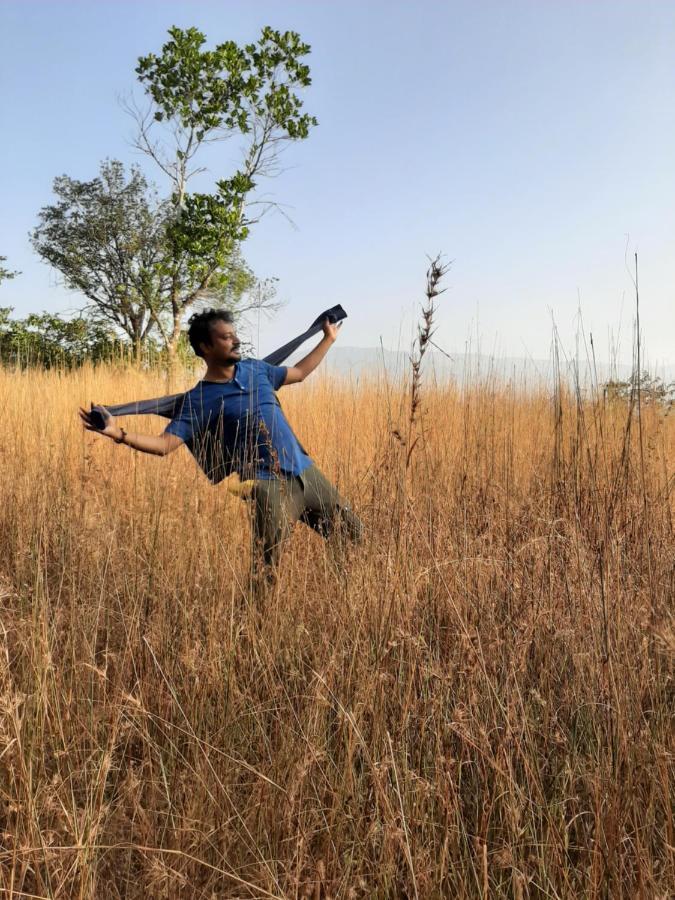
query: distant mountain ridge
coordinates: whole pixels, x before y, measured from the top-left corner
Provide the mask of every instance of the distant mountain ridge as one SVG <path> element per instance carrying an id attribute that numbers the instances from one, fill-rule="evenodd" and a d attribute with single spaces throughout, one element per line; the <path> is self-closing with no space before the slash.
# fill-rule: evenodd
<path id="1" fill-rule="evenodd" d="M 551 382 L 554 375 L 553 359 L 535 359 L 523 357 L 504 357 L 467 353 L 451 354 L 449 358 L 439 351 L 427 351 L 423 363 L 423 375 L 434 377 L 440 381 L 479 381 L 489 377 L 501 381 L 514 380 L 533 384 Z M 330 351 L 323 364 L 324 369 L 334 374 L 356 379 L 381 377 L 385 375 L 392 380 L 408 376 L 410 371 L 410 353 L 403 351 L 395 351 L 377 348 L 358 348 L 336 344 Z M 561 374 L 566 380 L 574 381 L 576 372 L 582 384 L 589 384 L 597 379 L 600 384 L 612 379 L 627 380 L 631 375 L 632 367 L 624 364 L 597 363 L 595 375 L 591 364 L 586 360 L 566 360 L 561 357 L 559 365 Z M 667 382 L 675 380 L 675 367 L 652 368 L 643 365 L 654 376 L 660 377 Z M 289 359 L 291 364 L 303 355 L 304 349 Z"/>

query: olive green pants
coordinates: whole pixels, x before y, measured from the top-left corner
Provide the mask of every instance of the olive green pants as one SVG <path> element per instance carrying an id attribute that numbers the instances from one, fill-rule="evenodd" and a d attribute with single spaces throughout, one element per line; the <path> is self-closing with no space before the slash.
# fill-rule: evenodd
<path id="1" fill-rule="evenodd" d="M 292 525 L 299 520 L 326 538 L 333 534 L 344 537 L 355 543 L 360 542 L 363 535 L 363 525 L 337 490 L 325 477 L 315 465 L 311 465 L 298 476 L 281 477 L 270 480 L 256 480 L 250 498 L 252 506 L 254 549 L 253 569 L 259 569 L 261 563 L 267 568 L 276 566 L 282 545 L 289 535 Z"/>

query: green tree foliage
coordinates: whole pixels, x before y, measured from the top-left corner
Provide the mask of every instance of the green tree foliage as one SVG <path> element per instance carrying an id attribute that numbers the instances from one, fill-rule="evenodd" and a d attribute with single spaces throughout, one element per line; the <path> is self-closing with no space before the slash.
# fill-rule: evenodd
<path id="1" fill-rule="evenodd" d="M 303 103 L 298 92 L 311 84 L 309 68 L 304 61 L 311 48 L 294 32 L 263 27 L 259 41 L 241 46 L 229 40 L 210 50 L 205 49 L 206 36 L 196 28 L 183 29 L 172 27 L 159 55 L 151 54 L 140 58 L 136 72 L 151 104 L 146 114 L 133 110 L 138 126 L 137 146 L 154 160 L 171 181 L 173 214 L 168 219 L 167 240 L 170 251 L 161 270 L 171 281 L 171 331 L 166 335 L 168 348 L 176 348 L 185 312 L 210 290 L 222 291 L 220 280 L 227 277 L 227 268 L 238 247 L 269 204 L 254 206 L 250 199 L 258 178 L 275 174 L 278 153 L 287 142 L 305 139 L 317 120 L 302 111 Z M 244 139 L 244 148 L 237 168 L 229 176 L 216 181 L 215 190 L 209 193 L 187 191 L 189 178 L 204 170 L 192 167 L 194 159 L 204 145 L 236 136 Z M 171 143 L 154 138 L 157 126 L 169 126 Z"/>
<path id="2" fill-rule="evenodd" d="M 2 264 L 6 262 L 7 258 L 4 256 L 0 256 L 0 283 L 5 280 L 10 280 L 14 278 L 21 273 L 17 271 L 7 270 Z"/>
<path id="3" fill-rule="evenodd" d="M 136 71 L 150 101 L 148 113 L 137 116 L 138 130 L 137 145 L 158 164 L 171 181 L 171 196 L 163 200 L 137 166 L 132 166 L 128 178 L 120 161 L 105 160 L 96 179 L 81 182 L 64 174 L 53 181 L 57 202 L 43 208 L 31 238 L 38 254 L 61 273 L 66 286 L 86 295 L 88 327 L 124 333 L 138 353 L 155 336 L 173 356 L 179 349 L 184 316 L 195 305 L 217 303 L 241 312 L 251 308 L 275 308 L 274 280 L 259 282 L 241 259 L 240 248 L 251 227 L 272 204 L 251 200 L 258 178 L 275 174 L 278 155 L 285 143 L 306 138 L 317 120 L 303 112 L 299 91 L 310 85 L 309 68 L 304 61 L 310 49 L 295 32 L 280 33 L 266 26 L 257 42 L 240 47 L 230 40 L 207 51 L 205 35 L 196 29 L 172 28 L 160 54 L 140 57 Z M 216 181 L 212 193 L 188 192 L 188 179 L 205 169 L 194 168 L 194 158 L 203 146 L 237 135 L 245 142 L 239 163 L 231 174 Z M 169 128 L 170 142 L 155 139 L 155 128 Z M 41 319 L 40 326 L 55 336 L 55 324 Z M 27 326 L 19 336 L 34 335 L 39 328 Z M 0 280 L 14 275 L 0 266 Z M 68 344 L 69 336 L 60 324 L 63 343 Z M 14 322 L 12 346 L 19 340 Z"/>
<path id="4" fill-rule="evenodd" d="M 138 352 L 148 337 L 170 288 L 169 279 L 159 271 L 163 255 L 164 236 L 169 206 L 160 200 L 137 166 L 132 168 L 128 181 L 121 161 L 109 160 L 101 164 L 99 176 L 90 181 L 79 181 L 64 175 L 54 179 L 53 189 L 58 201 L 41 209 L 39 223 L 32 234 L 32 243 L 39 256 L 60 272 L 68 288 L 81 291 L 87 297 L 89 310 L 97 320 L 120 329 L 130 340 Z"/>
<path id="5" fill-rule="evenodd" d="M 122 355 L 123 349 L 110 328 L 82 317 L 68 320 L 51 313 L 32 314 L 24 319 L 11 319 L 11 307 L 0 307 L 0 363 L 7 365 L 77 366 L 86 360 L 101 361 Z"/>
<path id="6" fill-rule="evenodd" d="M 58 201 L 41 209 L 38 225 L 32 235 L 33 246 L 39 255 L 62 274 L 66 287 L 82 292 L 88 300 L 86 313 L 91 325 L 118 329 L 130 340 L 138 359 L 151 338 L 158 338 L 167 346 L 173 327 L 172 300 L 177 285 L 196 299 L 213 300 L 234 309 L 244 309 L 259 300 L 262 305 L 273 306 L 273 285 L 269 282 L 260 284 L 235 251 L 212 275 L 208 290 L 196 291 L 200 280 L 192 272 L 187 255 L 175 256 L 174 247 L 166 238 L 173 207 L 169 200 L 160 200 L 156 188 L 150 185 L 138 167 L 132 167 L 128 178 L 121 161 L 107 160 L 101 164 L 99 176 L 90 181 L 79 181 L 64 175 L 55 179 L 53 189 Z"/>
<path id="7" fill-rule="evenodd" d="M 635 402 L 639 391 L 641 403 L 646 404 L 654 404 L 671 407 L 675 401 L 675 382 L 666 383 L 659 377 L 653 377 L 648 371 L 643 371 L 639 377 L 635 371 L 628 380 L 623 381 L 614 379 L 604 383 L 604 394 L 608 401 L 622 401 Z"/>

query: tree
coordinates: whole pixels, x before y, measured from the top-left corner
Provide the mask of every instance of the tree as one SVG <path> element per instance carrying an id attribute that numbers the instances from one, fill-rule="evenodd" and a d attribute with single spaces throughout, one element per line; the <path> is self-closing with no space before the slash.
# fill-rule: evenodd
<path id="1" fill-rule="evenodd" d="M 85 360 L 98 361 L 110 358 L 121 349 L 111 329 L 82 317 L 67 319 L 51 313 L 31 314 L 25 319 L 11 319 L 11 307 L 0 307 L 0 361 L 6 364 L 53 366 L 58 365 L 72 366 L 82 364 Z"/>
<path id="2" fill-rule="evenodd" d="M 628 380 L 624 381 L 615 379 L 607 381 L 603 387 L 604 397 L 610 401 L 621 401 L 634 402 L 639 390 L 642 402 L 648 405 L 656 405 L 671 407 L 675 401 L 675 382 L 666 383 L 659 377 L 653 377 L 649 372 L 644 371 L 639 375 L 634 371 Z"/>
<path id="3" fill-rule="evenodd" d="M 32 243 L 38 254 L 61 273 L 68 288 L 81 291 L 87 299 L 89 309 L 95 318 L 119 328 L 128 336 L 138 355 L 154 324 L 169 286 L 169 278 L 160 272 L 169 205 L 158 198 L 138 167 L 132 167 L 128 182 L 121 161 L 109 160 L 101 164 L 99 176 L 90 181 L 79 181 L 63 175 L 54 179 L 53 190 L 58 202 L 44 207 L 39 214 L 39 223 L 32 234 Z"/>
<path id="4" fill-rule="evenodd" d="M 67 287 L 82 292 L 88 300 L 87 311 L 92 324 L 119 329 L 130 339 L 138 359 L 150 336 L 156 333 L 167 345 L 173 324 L 171 310 L 174 282 L 171 272 L 174 259 L 172 247 L 166 239 L 172 208 L 170 201 L 160 199 L 156 188 L 150 185 L 138 167 L 133 165 L 127 179 L 123 164 L 115 159 L 101 163 L 99 176 L 91 181 L 79 181 L 64 175 L 56 178 L 53 187 L 57 202 L 42 209 L 32 237 L 33 246 L 40 256 L 60 272 Z M 203 299 L 214 297 L 231 308 L 246 307 L 244 296 L 262 297 L 256 278 L 237 253 L 233 253 L 212 279 L 210 291 L 203 291 Z M 263 305 L 273 306 L 273 292 L 269 289 L 262 292 Z M 190 284 L 188 273 L 183 273 L 182 283 Z"/>
<path id="5" fill-rule="evenodd" d="M 161 267 L 162 276 L 169 278 L 171 326 L 165 337 L 170 352 L 176 348 L 186 310 L 211 291 L 220 291 L 228 277 L 228 266 L 253 225 L 270 206 L 268 202 L 254 208 L 250 199 L 258 178 L 276 174 L 279 151 L 289 142 L 306 138 L 317 119 L 301 111 L 303 104 L 296 90 L 311 84 L 309 68 L 302 60 L 311 50 L 294 31 L 282 33 L 265 26 L 258 41 L 241 47 L 231 40 L 218 45 L 212 50 L 203 49 L 207 37 L 196 28 L 172 28 L 159 56 L 152 54 L 140 58 L 136 73 L 150 101 L 149 108 L 143 113 L 136 107 L 130 108 L 138 127 L 136 146 L 150 157 L 170 180 L 172 191 L 166 232 L 169 252 Z M 195 157 L 203 146 L 235 136 L 242 136 L 246 143 L 238 166 L 230 176 L 217 181 L 213 193 L 187 192 L 188 181 L 204 168 L 192 168 Z M 170 129 L 173 150 L 155 136 L 157 127 Z"/>
<path id="6" fill-rule="evenodd" d="M 17 271 L 13 271 L 6 269 L 2 264 L 8 259 L 4 256 L 0 256 L 0 283 L 5 280 L 10 280 L 14 278 L 21 273 Z"/>

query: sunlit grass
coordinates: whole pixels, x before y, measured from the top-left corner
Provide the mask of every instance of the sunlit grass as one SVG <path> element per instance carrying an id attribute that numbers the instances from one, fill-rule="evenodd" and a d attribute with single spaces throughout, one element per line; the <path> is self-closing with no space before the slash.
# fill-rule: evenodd
<path id="1" fill-rule="evenodd" d="M 404 388 L 384 381 L 351 385 L 315 377 L 280 394 L 294 428 L 317 463 L 351 501 L 367 525 L 367 540 L 345 562 L 310 531 L 298 525 L 286 551 L 279 585 L 262 610 L 246 596 L 250 538 L 246 504 L 221 487 L 211 487 L 185 450 L 160 460 L 81 432 L 76 406 L 162 394 L 168 386 L 159 374 L 86 367 L 73 373 L 0 371 L 0 690 L 1 888 L 8 897 L 471 897 L 667 897 L 673 886 L 672 748 L 673 568 L 673 415 L 658 407 L 642 408 L 641 423 L 627 403 L 588 399 L 484 381 L 466 388 L 422 385 L 413 452 L 407 469 L 409 397 Z M 135 419 L 132 428 L 157 433 L 160 419 Z M 172 387 L 189 386 L 195 376 L 184 375 Z M 637 442 L 642 427 L 644 463 Z"/>

